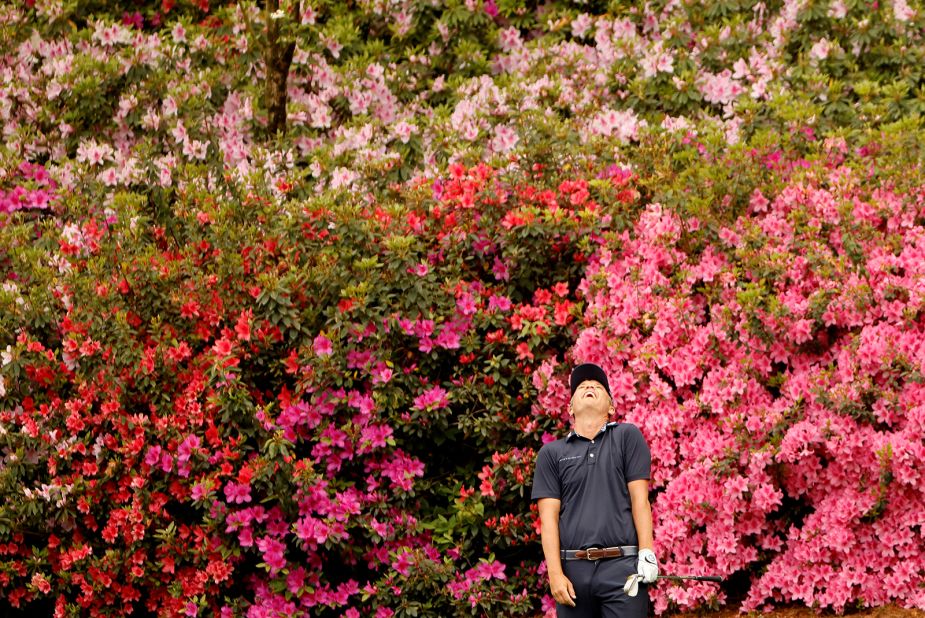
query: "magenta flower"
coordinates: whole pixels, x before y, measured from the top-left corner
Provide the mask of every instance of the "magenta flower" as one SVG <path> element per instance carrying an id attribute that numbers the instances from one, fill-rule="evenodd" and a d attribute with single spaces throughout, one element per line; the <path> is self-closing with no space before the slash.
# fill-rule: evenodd
<path id="1" fill-rule="evenodd" d="M 286 547 L 285 544 L 275 539 L 268 537 L 262 537 L 256 540 L 257 547 L 262 553 L 264 561 L 270 569 L 270 573 L 274 574 L 286 567 L 285 552 Z"/>
<path id="2" fill-rule="evenodd" d="M 194 500 L 198 501 L 202 500 L 206 498 L 209 492 L 209 488 L 207 482 L 201 482 L 194 485 L 191 491 L 191 495 Z"/>
<path id="3" fill-rule="evenodd" d="M 227 502 L 231 504 L 238 504 L 247 503 L 251 501 L 250 487 L 247 484 L 230 481 L 225 486 L 224 491 Z"/>
<path id="4" fill-rule="evenodd" d="M 414 408 L 420 410 L 445 408 L 449 403 L 447 396 L 447 391 L 439 386 L 433 386 L 414 399 Z"/>
<path id="5" fill-rule="evenodd" d="M 392 561 L 391 565 L 394 570 L 400 574 L 407 577 L 410 573 L 413 563 L 411 559 L 412 555 L 407 549 L 397 554 L 396 558 Z"/>
<path id="6" fill-rule="evenodd" d="M 331 341 L 324 335 L 317 335 L 313 341 L 313 350 L 316 355 L 320 357 L 323 356 L 330 356 L 333 352 L 333 346 Z"/>

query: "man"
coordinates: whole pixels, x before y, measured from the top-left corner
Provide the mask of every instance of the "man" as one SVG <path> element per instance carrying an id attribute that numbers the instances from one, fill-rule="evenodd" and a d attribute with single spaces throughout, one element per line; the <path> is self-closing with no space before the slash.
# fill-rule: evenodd
<path id="1" fill-rule="evenodd" d="M 538 454 L 531 499 L 537 500 L 541 522 L 541 538 L 552 595 L 556 601 L 558 618 L 642 618 L 648 614 L 648 595 L 644 592 L 632 597 L 623 592 L 623 586 L 631 574 L 638 573 L 645 584 L 656 582 L 659 568 L 653 551 L 653 526 L 648 494 L 651 460 L 650 450 L 638 428 L 632 424 L 610 422 L 614 409 L 607 376 L 601 367 L 591 362 L 574 367 L 570 379 L 571 398 L 569 409 L 574 429 L 566 437 L 544 445 Z"/>

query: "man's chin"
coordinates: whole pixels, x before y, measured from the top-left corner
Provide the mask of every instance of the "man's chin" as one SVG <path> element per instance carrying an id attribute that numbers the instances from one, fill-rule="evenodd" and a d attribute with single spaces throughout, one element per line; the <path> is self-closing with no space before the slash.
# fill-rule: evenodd
<path id="1" fill-rule="evenodd" d="M 585 405 L 583 406 L 573 406 L 574 413 L 576 417 L 596 417 L 607 416 L 607 409 L 602 409 L 596 405 Z"/>

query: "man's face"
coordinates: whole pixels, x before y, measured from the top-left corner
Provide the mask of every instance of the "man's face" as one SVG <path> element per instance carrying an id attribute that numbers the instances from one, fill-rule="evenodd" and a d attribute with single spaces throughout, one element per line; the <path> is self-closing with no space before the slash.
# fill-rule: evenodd
<path id="1" fill-rule="evenodd" d="M 577 387 L 571 401 L 572 413 L 575 414 L 587 411 L 602 414 L 608 414 L 611 407 L 611 400 L 603 385 L 594 380 L 586 380 L 581 383 Z"/>

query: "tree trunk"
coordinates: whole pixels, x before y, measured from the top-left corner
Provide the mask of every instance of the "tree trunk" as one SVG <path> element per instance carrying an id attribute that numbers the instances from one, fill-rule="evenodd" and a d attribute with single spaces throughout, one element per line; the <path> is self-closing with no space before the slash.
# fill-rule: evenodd
<path id="1" fill-rule="evenodd" d="M 295 42 L 281 43 L 279 29 L 279 20 L 272 17 L 279 10 L 280 0 L 267 0 L 266 8 L 267 42 L 265 50 L 266 79 L 265 86 L 265 105 L 268 112 L 267 133 L 272 136 L 280 132 L 286 134 L 287 114 L 286 109 L 288 97 L 287 88 L 288 76 L 295 48 Z M 290 16 L 297 24 L 301 18 L 300 0 L 294 0 Z"/>

